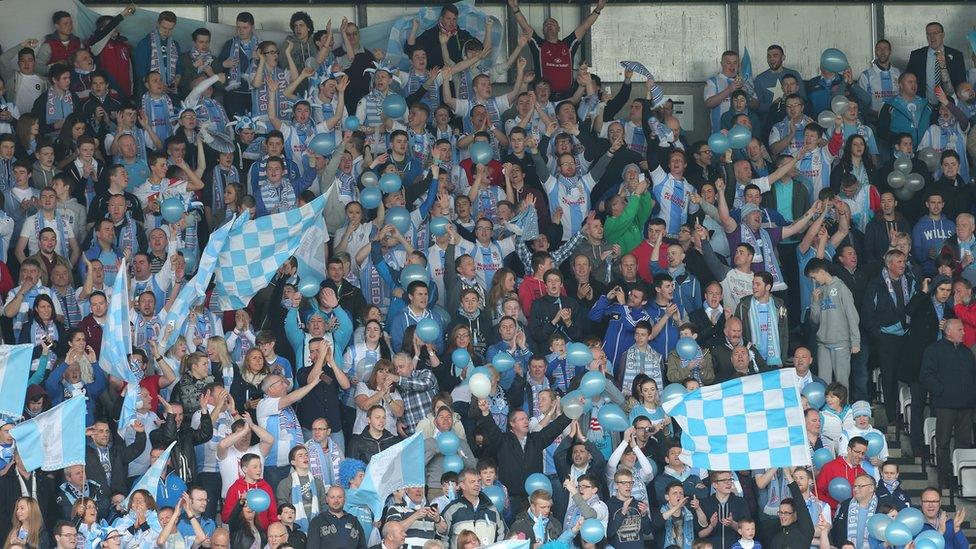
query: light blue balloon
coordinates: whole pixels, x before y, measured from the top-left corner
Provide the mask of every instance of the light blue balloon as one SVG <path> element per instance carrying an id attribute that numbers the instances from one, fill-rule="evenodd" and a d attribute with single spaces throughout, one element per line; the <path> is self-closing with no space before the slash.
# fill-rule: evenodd
<path id="1" fill-rule="evenodd" d="M 569 392 L 562 398 L 560 402 L 563 414 L 572 419 L 578 419 L 585 411 L 585 398 L 578 390 Z"/>
<path id="2" fill-rule="evenodd" d="M 453 455 L 448 455 L 444 456 L 442 463 L 443 470 L 451 472 L 458 473 L 464 468 L 464 463 L 462 458 L 455 454 Z"/>
<path id="3" fill-rule="evenodd" d="M 686 388 L 681 383 L 671 383 L 664 388 L 661 394 L 661 401 L 666 402 L 674 398 L 684 396 L 687 392 Z"/>
<path id="4" fill-rule="evenodd" d="M 506 508 L 506 498 L 504 490 L 500 487 L 495 485 L 490 485 L 482 488 L 482 491 L 491 501 L 497 510 L 501 513 Z"/>
<path id="5" fill-rule="evenodd" d="M 429 227 L 432 235 L 436 237 L 445 235 L 448 231 L 448 226 L 450 222 L 446 217 L 434 216 L 429 222 Z"/>
<path id="6" fill-rule="evenodd" d="M 378 187 L 366 187 L 360 192 L 359 201 L 363 207 L 368 210 L 377 208 L 381 204 L 382 198 L 382 193 Z"/>
<path id="7" fill-rule="evenodd" d="M 175 223 L 180 220 L 185 212 L 185 203 L 179 198 L 175 197 L 171 197 L 164 200 L 160 205 L 160 214 L 165 221 L 170 224 Z"/>
<path id="8" fill-rule="evenodd" d="M 317 154 L 325 156 L 331 155 L 334 151 L 336 147 L 335 134 L 332 132 L 323 132 L 314 136 L 308 145 L 308 148 Z"/>
<path id="9" fill-rule="evenodd" d="M 847 57 L 843 52 L 835 48 L 827 48 L 821 53 L 820 66 L 829 72 L 836 73 L 840 73 L 844 71 L 850 66 Z"/>
<path id="10" fill-rule="evenodd" d="M 886 529 L 892 522 L 891 518 L 884 514 L 880 513 L 876 513 L 869 518 L 867 526 L 871 536 L 881 541 L 885 541 L 885 533 Z"/>
<path id="11" fill-rule="evenodd" d="M 852 498 L 852 491 L 850 483 L 846 478 L 840 477 L 835 477 L 829 481 L 828 490 L 829 495 L 835 500 L 839 502 Z"/>
<path id="12" fill-rule="evenodd" d="M 717 132 L 710 135 L 708 139 L 708 143 L 714 155 L 719 156 L 724 154 L 730 147 L 729 140 L 727 136 L 719 132 Z"/>
<path id="13" fill-rule="evenodd" d="M 192 273 L 196 271 L 199 261 L 199 255 L 197 251 L 193 251 L 192 253 L 188 252 L 184 254 L 185 268 L 187 273 Z"/>
<path id="14" fill-rule="evenodd" d="M 541 473 L 533 473 L 527 477 L 524 486 L 526 494 L 531 495 L 536 491 L 541 490 L 551 495 L 552 493 L 552 485 L 550 479 L 545 475 Z"/>
<path id="15" fill-rule="evenodd" d="M 437 435 L 436 439 L 438 450 L 440 453 L 446 456 L 453 455 L 457 453 L 461 443 L 460 438 L 452 431 L 447 431 Z"/>
<path id="16" fill-rule="evenodd" d="M 298 289 L 302 296 L 309 298 L 314 298 L 319 293 L 323 279 L 321 276 L 317 276 L 313 273 L 309 273 L 300 277 L 299 285 Z"/>
<path id="17" fill-rule="evenodd" d="M 868 443 L 866 454 L 869 457 L 877 457 L 883 450 L 885 441 L 883 436 L 879 432 L 871 431 L 864 435 L 864 437 Z"/>
<path id="18" fill-rule="evenodd" d="M 385 223 L 393 225 L 402 235 L 406 235 L 412 227 L 412 222 L 409 211 L 405 208 L 401 206 L 396 206 L 387 210 L 385 219 Z"/>
<path id="19" fill-rule="evenodd" d="M 511 370 L 515 364 L 515 359 L 508 351 L 502 351 L 493 356 L 491 360 L 492 365 L 499 373 Z"/>
<path id="20" fill-rule="evenodd" d="M 684 360 L 692 360 L 697 357 L 700 350 L 699 344 L 697 342 L 694 338 L 685 336 L 679 339 L 676 345 L 676 351 L 679 357 Z"/>
<path id="21" fill-rule="evenodd" d="M 348 116 L 344 121 L 344 128 L 349 131 L 355 131 L 360 128 L 361 122 L 358 117 L 352 116 Z"/>
<path id="22" fill-rule="evenodd" d="M 927 549 L 944 549 L 945 545 L 945 538 L 935 530 L 924 530 L 915 537 L 916 549 L 924 546 L 919 544 L 924 542 Z"/>
<path id="23" fill-rule="evenodd" d="M 730 146 L 734 149 L 739 150 L 743 149 L 747 147 L 752 137 L 751 129 L 741 124 L 737 124 L 729 130 L 728 134 Z"/>
<path id="24" fill-rule="evenodd" d="M 378 177 L 376 173 L 372 171 L 367 171 L 362 173 L 360 177 L 360 181 L 364 188 L 375 187 L 378 185 Z"/>
<path id="25" fill-rule="evenodd" d="M 584 375 L 579 386 L 579 391 L 586 397 L 591 399 L 596 397 L 603 393 L 606 387 L 606 378 L 602 372 L 598 371 L 587 371 Z"/>
<path id="26" fill-rule="evenodd" d="M 474 141 L 469 148 L 470 159 L 476 164 L 487 165 L 492 159 L 493 153 L 490 144 L 484 141 Z"/>
<path id="27" fill-rule="evenodd" d="M 417 323 L 415 331 L 420 340 L 426 343 L 435 343 L 441 338 L 442 332 L 440 325 L 437 321 L 432 318 L 424 318 Z"/>
<path id="28" fill-rule="evenodd" d="M 404 115 L 407 109 L 406 101 L 401 95 L 395 94 L 389 94 L 384 100 L 382 106 L 383 113 L 389 118 L 398 119 Z"/>
<path id="29" fill-rule="evenodd" d="M 812 457 L 813 463 L 815 468 L 820 469 L 827 463 L 833 460 L 834 458 L 829 449 L 825 448 L 820 448 L 814 452 Z"/>
<path id="30" fill-rule="evenodd" d="M 410 264 L 402 269 L 400 275 L 400 285 L 405 291 L 411 282 L 420 281 L 429 284 L 429 274 L 427 270 L 424 266 L 416 264 Z"/>
<path id="31" fill-rule="evenodd" d="M 802 395 L 806 397 L 811 408 L 818 409 L 816 410 L 822 409 L 825 403 L 825 389 L 826 389 L 822 383 L 814 381 L 806 385 L 801 392 Z"/>
<path id="32" fill-rule="evenodd" d="M 918 535 L 922 530 L 925 523 L 925 517 L 919 509 L 912 507 L 907 507 L 899 511 L 895 520 L 905 525 L 911 532 L 912 536 Z"/>
<path id="33" fill-rule="evenodd" d="M 270 495 L 263 490 L 256 488 L 247 491 L 245 497 L 247 505 L 250 509 L 258 513 L 266 511 L 270 506 Z"/>
<path id="34" fill-rule="evenodd" d="M 885 538 L 887 542 L 893 545 L 900 546 L 905 545 L 911 541 L 913 536 L 910 529 L 904 524 L 896 520 L 888 525 L 885 531 Z"/>
<path id="35" fill-rule="evenodd" d="M 578 342 L 568 344 L 567 349 L 567 363 L 576 367 L 585 367 L 591 363 L 593 359 L 592 353 L 586 344 Z"/>
<path id="36" fill-rule="evenodd" d="M 598 518 L 588 518 L 583 523 L 580 532 L 582 539 L 588 543 L 597 543 L 605 538 L 606 532 L 603 524 Z"/>
<path id="37" fill-rule="evenodd" d="M 385 173 L 380 178 L 378 184 L 379 184 L 379 188 L 383 193 L 390 194 L 394 193 L 400 190 L 402 186 L 402 181 L 399 175 L 395 173 Z"/>
<path id="38" fill-rule="evenodd" d="M 619 406 L 611 403 L 601 407 L 598 413 L 598 419 L 600 424 L 605 430 L 610 431 L 621 432 L 626 430 L 630 426 L 627 420 L 627 416 Z"/>
<path id="39" fill-rule="evenodd" d="M 463 368 L 471 364 L 471 358 L 469 353 L 466 349 L 462 348 L 456 348 L 452 353 L 451 359 L 453 365 L 459 368 Z"/>

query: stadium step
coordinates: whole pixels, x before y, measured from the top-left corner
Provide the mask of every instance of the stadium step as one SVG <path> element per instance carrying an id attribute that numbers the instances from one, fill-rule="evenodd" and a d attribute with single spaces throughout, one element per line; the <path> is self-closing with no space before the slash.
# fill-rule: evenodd
<path id="1" fill-rule="evenodd" d="M 918 507 L 922 491 L 928 487 L 937 485 L 938 476 L 935 468 L 927 458 L 924 465 L 922 456 L 918 455 L 911 458 L 904 456 L 902 450 L 903 444 L 908 444 L 907 434 L 903 430 L 899 431 L 894 425 L 890 425 L 886 432 L 886 436 L 889 452 L 889 459 L 899 465 L 901 486 L 912 500 L 913 504 Z M 945 512 L 954 513 L 958 507 L 965 507 L 968 519 L 963 525 L 963 529 L 971 546 L 976 545 L 976 501 L 955 497 L 951 504 L 949 490 L 942 490 L 944 507 Z"/>

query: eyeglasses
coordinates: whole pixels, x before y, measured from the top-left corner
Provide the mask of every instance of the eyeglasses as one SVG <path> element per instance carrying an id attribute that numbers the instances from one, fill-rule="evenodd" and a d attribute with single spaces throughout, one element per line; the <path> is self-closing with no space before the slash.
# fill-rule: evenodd
<path id="1" fill-rule="evenodd" d="M 853 485 L 853 488 L 873 488 L 873 485 L 871 484 L 857 484 Z"/>
<path id="2" fill-rule="evenodd" d="M 623 485 L 633 485 L 634 483 L 634 481 L 615 481 L 616 484 Z"/>
<path id="3" fill-rule="evenodd" d="M 730 476 L 729 478 L 717 479 L 712 482 L 716 483 L 719 483 L 732 482 L 733 479 Z"/>
<path id="4" fill-rule="evenodd" d="M 595 486 L 587 484 L 587 485 L 580 484 L 579 487 L 581 489 L 594 489 L 595 487 Z"/>
<path id="5" fill-rule="evenodd" d="M 794 514 L 796 512 L 794 511 L 779 511 L 778 510 L 777 515 L 782 516 L 789 516 Z"/>
<path id="6" fill-rule="evenodd" d="M 926 504 L 939 504 L 942 502 L 939 500 L 922 500 L 921 503 Z"/>

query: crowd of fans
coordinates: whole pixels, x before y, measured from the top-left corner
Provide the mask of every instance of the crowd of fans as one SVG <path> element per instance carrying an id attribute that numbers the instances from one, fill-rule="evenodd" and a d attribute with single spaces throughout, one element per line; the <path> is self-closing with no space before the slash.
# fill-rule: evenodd
<path id="1" fill-rule="evenodd" d="M 165 10 L 145 36 L 124 37 L 117 28 L 136 8 L 100 18 L 90 37 L 75 36 L 71 14 L 55 12 L 51 35 L 11 46 L 0 56 L 0 279 L 3 342 L 35 345 L 23 417 L 5 419 L 0 430 L 0 534 L 3 547 L 475 548 L 515 536 L 538 546 L 689 549 L 879 547 L 868 518 L 916 505 L 947 548 L 967 547 L 961 510 L 951 517 L 941 510 L 941 489 L 952 485 L 949 449 L 972 447 L 976 398 L 975 205 L 967 149 L 976 112 L 976 95 L 963 53 L 945 45 L 943 25 L 931 22 L 906 68 L 894 67 L 890 42 L 878 40 L 871 65 L 832 72 L 825 66 L 787 67 L 783 47 L 769 45 L 766 70 L 750 78 L 735 51 L 699 53 L 721 64 L 703 90 L 714 139 L 689 143 L 668 99 L 641 64 L 625 63 L 623 84 L 612 94 L 576 53 L 607 5 L 603 0 L 566 36 L 551 17 L 537 33 L 514 0 L 507 1 L 521 34 L 507 59 L 491 59 L 491 20 L 482 28 L 459 28 L 459 8 L 447 4 L 431 29 L 416 20 L 403 47 L 410 68 L 391 65 L 382 51 L 364 49 L 356 23 L 315 22 L 304 12 L 293 13 L 285 42 L 262 41 L 250 12 L 237 14 L 235 38 L 216 45 L 202 27 L 184 44 L 172 38 L 177 16 Z M 702 471 L 681 461 L 681 427 L 662 409 L 661 394 L 668 383 L 691 389 L 787 366 L 796 370 L 800 390 L 817 381 L 827 387 L 822 411 L 804 399 L 810 450 L 830 452 L 823 467 L 738 471 Z M 304 291 L 293 257 L 246 308 L 224 312 L 210 296 L 178 327 L 159 321 L 194 272 L 210 233 L 245 210 L 253 219 L 299 207 L 326 193 L 327 265 L 320 288 Z M 79 393 L 87 397 L 86 463 L 54 472 L 25 470 L 9 429 Z M 380 515 L 346 501 L 373 456 L 417 432 L 424 433 L 426 485 L 395 492 Z M 125 385 L 99 357 L 113 280 L 128 276 L 134 322 L 130 367 L 141 376 L 138 409 L 124 425 L 119 420 Z M 914 501 L 902 490 L 887 448 L 868 452 L 871 435 L 900 420 L 909 424 L 908 457 L 925 453 L 922 424 L 927 414 L 937 418 L 936 449 L 940 483 Z M 562 413 L 562 398 L 593 370 L 607 377 L 606 387 L 576 420 Z M 130 488 L 172 442 L 176 442 L 156 493 Z M 602 406 L 622 406 L 630 427 L 615 431 L 597 420 Z M 480 399 L 465 380 L 481 365 L 492 375 L 489 396 Z M 451 431 L 460 438 L 459 464 L 438 452 L 438 436 Z M 194 205 L 176 221 L 165 220 L 160 204 L 172 196 Z M 570 344 L 586 344 L 593 359 L 583 367 L 566 360 Z M 257 512 L 246 503 L 253 488 L 268 492 L 269 508 Z M 603 523 L 603 540 L 580 533 L 587 518 Z M 899 388 L 909 387 L 911 419 L 900 416 Z M 397 175 L 379 200 L 370 188 L 385 174 Z M 743 146 L 721 150 L 742 126 L 751 137 Z M 830 486 L 838 477 L 854 492 L 839 502 Z M 312 151 L 323 133 L 335 140 L 327 156 Z M 699 344 L 691 357 L 675 348 L 687 336 Z M 435 321 L 440 338 L 419 333 L 417 323 Z M 545 490 L 526 480 L 537 472 L 550 479 Z M 506 93 L 492 87 L 514 73 Z M 177 344 L 160 346 L 174 328 Z M 386 219 L 404 207 L 409 218 Z"/>

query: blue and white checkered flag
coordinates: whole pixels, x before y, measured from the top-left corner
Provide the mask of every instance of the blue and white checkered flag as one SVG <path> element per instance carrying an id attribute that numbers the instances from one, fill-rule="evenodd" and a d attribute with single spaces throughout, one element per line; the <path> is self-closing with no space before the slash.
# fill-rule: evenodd
<path id="1" fill-rule="evenodd" d="M 481 546 L 481 549 L 530 549 L 531 545 L 530 540 L 508 539 L 485 546 Z"/>
<path id="2" fill-rule="evenodd" d="M 395 491 L 407 487 L 425 486 L 424 441 L 422 433 L 416 433 L 410 437 L 373 456 L 368 465 L 360 488 L 347 491 L 347 503 L 368 506 L 376 517 L 381 517 L 385 499 Z"/>
<path id="3" fill-rule="evenodd" d="M 0 416 L 12 419 L 17 419 L 23 416 L 26 394 L 31 366 L 33 349 L 32 344 L 23 344 L 19 345 L 0 345 Z"/>
<path id="4" fill-rule="evenodd" d="M 621 61 L 620 66 L 626 70 L 632 71 L 637 74 L 641 75 L 651 80 L 655 79 L 652 74 L 646 66 L 639 62 L 635 61 Z"/>
<path id="5" fill-rule="evenodd" d="M 322 195 L 301 207 L 251 220 L 237 221 L 231 229 L 223 249 L 218 256 L 214 294 L 222 311 L 242 309 L 256 293 L 268 285 L 279 267 L 298 249 L 304 235 L 312 227 L 318 225 L 324 232 L 325 220 L 323 215 L 326 198 Z"/>
<path id="6" fill-rule="evenodd" d="M 161 348 L 167 349 L 174 345 L 181 332 L 189 313 L 189 309 L 204 299 L 209 282 L 216 269 L 218 256 L 223 250 L 230 231 L 236 220 L 236 217 L 216 230 L 210 237 L 199 261 L 197 272 L 189 282 L 181 290 L 170 307 L 164 314 L 162 321 L 163 326 L 167 327 L 172 326 L 171 330 L 164 329 L 165 339 L 164 344 Z M 248 215 L 245 210 L 244 216 Z"/>
<path id="7" fill-rule="evenodd" d="M 85 464 L 86 396 L 78 395 L 39 415 L 14 427 L 11 432 L 25 468 L 30 471 L 40 468 L 45 471 L 55 471 L 69 466 Z"/>
<path id="8" fill-rule="evenodd" d="M 769 372 L 748 376 L 701 388 L 683 396 L 666 401 L 663 405 L 665 411 L 677 421 L 683 430 L 681 443 L 682 449 L 681 460 L 691 466 L 709 470 L 727 471 L 811 465 L 811 457 L 807 444 L 804 416 L 794 368 L 785 368 Z"/>
<path id="9" fill-rule="evenodd" d="M 101 365 L 106 372 L 129 383 L 139 383 L 140 376 L 129 367 L 129 355 L 132 349 L 132 334 L 129 316 L 129 291 L 127 263 L 123 258 L 113 285 L 112 293 L 110 297 L 106 323 L 103 329 L 103 336 L 101 341 L 100 360 Z"/>

